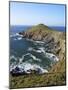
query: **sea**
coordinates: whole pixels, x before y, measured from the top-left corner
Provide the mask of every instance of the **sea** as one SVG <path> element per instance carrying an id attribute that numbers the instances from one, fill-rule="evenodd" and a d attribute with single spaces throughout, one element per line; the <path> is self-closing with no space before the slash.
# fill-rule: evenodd
<path id="1" fill-rule="evenodd" d="M 27 26 L 25 25 L 21 26 L 15 25 L 17 26 L 10 26 L 9 34 L 10 44 L 10 70 L 11 72 L 14 68 L 19 67 L 22 73 L 23 69 L 26 73 L 31 73 L 27 71 L 30 70 L 35 70 L 39 69 L 40 72 L 38 73 L 48 73 L 49 68 L 51 68 L 53 64 L 57 62 L 59 60 L 58 57 L 57 58 L 54 54 L 50 53 L 48 53 L 47 54 L 46 49 L 44 45 L 44 42 L 40 41 L 34 41 L 24 38 L 20 35 L 19 36 L 19 32 L 26 31 L 32 27 L 33 26 Z M 63 32 L 65 32 L 65 28 L 63 27 L 52 27 L 54 26 L 50 27 L 50 28 Z M 53 58 L 54 57 L 56 58 Z"/>

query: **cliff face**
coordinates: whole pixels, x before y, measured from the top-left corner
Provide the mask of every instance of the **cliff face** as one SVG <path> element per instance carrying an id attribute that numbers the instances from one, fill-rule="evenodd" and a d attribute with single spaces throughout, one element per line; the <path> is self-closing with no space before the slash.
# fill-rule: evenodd
<path id="1" fill-rule="evenodd" d="M 53 53 L 58 56 L 60 60 L 65 58 L 65 33 L 64 32 L 60 32 L 55 30 L 53 30 L 47 26 L 43 24 L 38 24 L 40 25 L 34 26 L 30 29 L 25 32 L 20 32 L 19 34 L 23 35 L 24 38 L 26 38 L 36 41 L 41 41 L 45 42 L 44 46 L 46 46 L 44 47 L 48 49 L 45 51 L 52 53 Z"/>

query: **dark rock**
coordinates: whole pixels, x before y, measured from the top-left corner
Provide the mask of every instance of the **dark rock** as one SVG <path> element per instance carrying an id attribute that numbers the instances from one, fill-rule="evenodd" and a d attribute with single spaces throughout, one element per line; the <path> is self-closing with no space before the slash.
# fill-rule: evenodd
<path id="1" fill-rule="evenodd" d="M 23 32 L 19 32 L 20 35 L 24 35 L 25 34 L 24 30 Z"/>
<path id="2" fill-rule="evenodd" d="M 20 71 L 22 70 L 18 67 L 15 68 L 9 73 L 13 76 L 25 75 L 27 74 L 24 70 Z"/>

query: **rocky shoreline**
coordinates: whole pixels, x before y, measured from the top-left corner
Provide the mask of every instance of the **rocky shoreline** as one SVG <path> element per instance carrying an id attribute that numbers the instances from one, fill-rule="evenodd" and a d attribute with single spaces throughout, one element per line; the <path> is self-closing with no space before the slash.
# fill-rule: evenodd
<path id="1" fill-rule="evenodd" d="M 52 59 L 57 60 L 55 61 L 65 60 L 65 34 L 63 32 L 59 32 L 54 30 L 52 30 L 46 26 L 42 24 L 40 24 L 38 25 L 31 28 L 31 29 L 24 32 L 21 32 L 18 34 L 22 36 L 22 38 L 25 38 L 32 41 L 37 43 L 41 43 L 42 41 L 42 43 L 46 49 L 44 50 L 46 51 L 42 50 L 41 49 L 36 51 L 41 52 L 46 54 L 46 55 L 49 59 L 49 57 Z M 33 70 L 30 69 L 29 71 L 25 72 L 25 71 L 20 69 L 19 67 L 15 67 L 10 73 L 14 76 L 15 75 L 25 75 L 26 73 L 26 75 L 31 73 L 35 73 L 33 74 L 38 73 L 40 74 L 41 70 L 42 69 L 37 68 Z M 48 52 L 46 53 L 45 52 Z"/>

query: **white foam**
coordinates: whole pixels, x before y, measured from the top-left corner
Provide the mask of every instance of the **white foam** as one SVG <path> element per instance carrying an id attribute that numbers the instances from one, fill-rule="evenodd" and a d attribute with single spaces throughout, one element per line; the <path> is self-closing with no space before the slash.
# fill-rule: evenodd
<path id="1" fill-rule="evenodd" d="M 26 40 L 34 42 L 32 39 L 30 39 L 26 38 Z"/>
<path id="2" fill-rule="evenodd" d="M 22 38 L 23 37 L 18 37 L 13 39 L 16 41 L 17 40 L 21 40 Z"/>
<path id="3" fill-rule="evenodd" d="M 10 35 L 10 37 L 14 37 L 20 35 L 17 33 Z"/>
<path id="4" fill-rule="evenodd" d="M 38 53 L 42 53 L 42 51 L 40 50 L 34 50 Z"/>
<path id="5" fill-rule="evenodd" d="M 14 37 L 18 36 L 23 37 L 23 35 L 18 34 L 20 33 L 16 33 L 11 35 L 10 36 L 10 37 Z"/>
<path id="6" fill-rule="evenodd" d="M 41 59 L 37 58 L 33 55 L 30 53 L 28 53 L 23 55 L 21 56 L 23 57 L 19 58 L 19 64 L 21 64 L 26 56 L 28 55 L 33 58 L 30 60 L 34 59 L 33 60 L 41 62 Z M 9 59 L 15 59 L 17 62 L 17 58 L 14 56 L 13 56 Z"/>
<path id="7" fill-rule="evenodd" d="M 10 64 L 10 71 L 11 71 L 16 68 L 17 65 L 12 64 L 11 66 Z"/>
<path id="8" fill-rule="evenodd" d="M 45 56 L 51 60 L 55 61 L 59 61 L 59 58 L 55 55 L 53 53 L 49 53 L 45 52 L 45 48 L 44 47 L 40 47 L 42 48 L 39 48 L 42 53 L 44 53 Z"/>
<path id="9" fill-rule="evenodd" d="M 27 38 L 28 41 L 31 41 L 38 44 L 44 44 L 46 42 L 40 41 L 35 41 L 31 39 L 29 39 Z"/>
<path id="10" fill-rule="evenodd" d="M 22 38 L 23 37 L 18 37 L 17 40 L 21 40 Z"/>
<path id="11" fill-rule="evenodd" d="M 20 62 L 22 62 L 24 60 L 25 56 L 29 55 L 29 56 L 33 58 L 33 60 L 35 60 L 41 62 L 41 59 L 37 58 L 35 58 L 37 57 L 31 54 L 32 53 L 28 53 L 24 55 L 23 55 L 21 59 L 20 57 Z"/>
<path id="12" fill-rule="evenodd" d="M 40 69 L 39 73 L 42 74 L 42 73 L 46 73 L 49 72 L 45 69 L 44 69 L 38 65 L 34 64 L 33 67 L 34 70 Z"/>
<path id="13" fill-rule="evenodd" d="M 29 46 L 28 51 L 32 51 L 33 49 L 34 48 L 30 47 Z"/>
<path id="14" fill-rule="evenodd" d="M 39 53 L 45 53 L 44 47 L 39 48 L 38 50 L 34 49 L 31 47 L 30 48 L 29 46 L 28 51 L 33 51 Z"/>
<path id="15" fill-rule="evenodd" d="M 27 73 L 31 73 L 30 69 L 31 70 L 35 70 L 38 71 L 39 70 L 38 74 L 39 73 L 40 74 L 47 73 L 49 72 L 45 69 L 44 69 L 38 65 L 34 64 L 26 63 L 27 62 L 24 63 L 23 61 L 23 63 L 13 67 L 12 69 L 15 69 L 15 67 L 19 67 L 21 70 L 22 72 L 22 70 L 26 72 Z M 11 71 L 12 71 L 12 70 L 11 69 Z"/>
<path id="16" fill-rule="evenodd" d="M 45 42 L 41 41 L 34 41 L 34 42 L 42 44 L 46 43 Z"/>
<path id="17" fill-rule="evenodd" d="M 28 70 L 34 70 L 38 71 L 39 69 L 39 74 L 45 73 L 49 72 L 45 69 L 44 69 L 38 65 L 29 63 L 27 62 L 21 62 L 25 59 L 23 58 L 28 55 L 33 58 L 33 60 L 41 61 L 41 60 L 37 58 L 33 55 L 30 53 L 28 53 L 24 55 L 20 58 L 19 57 L 19 62 L 16 66 L 14 63 L 10 65 L 10 71 L 11 71 L 17 67 L 19 67 L 21 71 L 23 70 L 27 73 L 32 73 Z M 16 61 L 17 61 L 17 58 L 15 56 L 11 56 L 10 59 L 10 60 L 13 59 Z"/>
<path id="18" fill-rule="evenodd" d="M 19 36 L 19 33 L 16 33 L 16 36 Z"/>
<path id="19" fill-rule="evenodd" d="M 43 53 L 45 54 L 45 48 L 44 47 L 40 47 L 39 50 Z"/>
<path id="20" fill-rule="evenodd" d="M 38 58 L 35 58 L 37 57 L 31 54 L 30 55 L 33 59 L 34 60 L 41 62 L 42 61 Z"/>
<path id="21" fill-rule="evenodd" d="M 46 57 L 50 59 L 51 60 L 55 61 L 59 61 L 59 58 L 55 55 L 51 53 L 47 53 L 46 51 Z"/>
<path id="22" fill-rule="evenodd" d="M 45 57 L 49 58 L 51 60 L 55 61 L 59 61 L 59 58 L 55 55 L 53 53 L 49 53 L 45 52 L 45 48 L 44 47 L 40 47 L 40 48 L 37 49 L 39 50 L 32 49 L 34 48 L 30 48 L 27 50 L 32 51 L 34 51 L 40 53 L 44 53 Z M 36 59 L 37 58 L 33 57 L 34 58 Z"/>
<path id="23" fill-rule="evenodd" d="M 17 61 L 17 59 L 13 54 L 11 57 L 10 55 L 10 60 L 13 59 L 16 61 Z"/>

